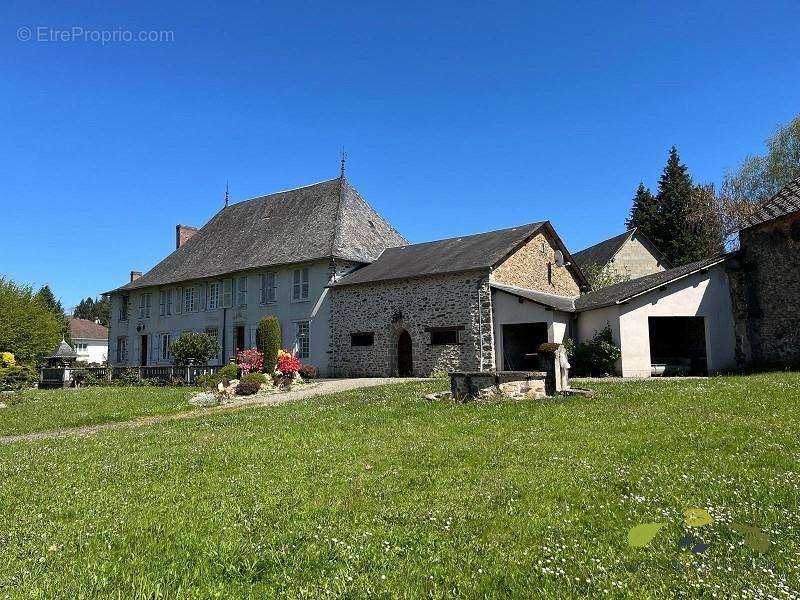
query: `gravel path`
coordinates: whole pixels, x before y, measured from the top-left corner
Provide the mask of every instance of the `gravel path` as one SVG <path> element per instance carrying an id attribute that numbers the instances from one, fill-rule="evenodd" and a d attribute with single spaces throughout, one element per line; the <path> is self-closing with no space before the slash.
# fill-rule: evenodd
<path id="1" fill-rule="evenodd" d="M 0 443 L 8 443 L 65 437 L 90 435 L 99 432 L 118 429 L 144 426 L 163 422 L 195 418 L 251 406 L 271 406 L 308 398 L 368 387 L 422 380 L 418 378 L 358 378 L 356 379 L 338 379 L 320 380 L 299 390 L 265 396 L 244 397 L 224 406 L 202 409 L 198 409 L 176 414 L 145 417 L 132 420 L 61 429 L 50 431 L 0 437 Z"/>

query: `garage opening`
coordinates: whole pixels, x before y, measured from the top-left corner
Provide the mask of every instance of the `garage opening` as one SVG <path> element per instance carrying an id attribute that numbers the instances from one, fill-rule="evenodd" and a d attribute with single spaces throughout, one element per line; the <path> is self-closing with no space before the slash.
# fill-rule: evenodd
<path id="1" fill-rule="evenodd" d="M 649 317 L 649 332 L 651 363 L 652 374 L 658 376 L 687 376 L 708 375 L 704 317 Z"/>
<path id="2" fill-rule="evenodd" d="M 539 370 L 537 350 L 540 345 L 548 341 L 547 328 L 547 323 L 543 322 L 536 323 L 506 324 L 502 325 L 503 345 L 503 369 L 513 371 Z"/>

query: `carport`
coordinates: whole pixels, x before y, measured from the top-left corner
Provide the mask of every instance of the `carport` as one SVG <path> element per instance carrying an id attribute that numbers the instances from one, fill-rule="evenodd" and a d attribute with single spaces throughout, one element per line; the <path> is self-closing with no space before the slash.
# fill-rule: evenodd
<path id="1" fill-rule="evenodd" d="M 677 376 L 684 375 L 708 375 L 705 318 L 701 316 L 649 316 L 648 321 L 651 369 L 653 375 Z"/>
<path id="2" fill-rule="evenodd" d="M 497 370 L 539 370 L 538 349 L 541 344 L 547 342 L 563 343 L 573 320 L 574 299 L 523 288 L 492 282 L 492 306 L 494 330 L 495 362 Z"/>

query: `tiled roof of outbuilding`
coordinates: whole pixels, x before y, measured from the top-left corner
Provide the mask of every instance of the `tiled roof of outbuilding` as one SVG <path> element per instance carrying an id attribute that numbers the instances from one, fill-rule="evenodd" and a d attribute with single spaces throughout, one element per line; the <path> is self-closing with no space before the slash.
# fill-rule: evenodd
<path id="1" fill-rule="evenodd" d="M 364 283 L 408 278 L 422 276 L 487 269 L 501 261 L 541 228 L 547 222 L 537 222 L 512 228 L 386 249 L 375 262 L 353 272 L 331 286 L 338 287 Z"/>
<path id="2" fill-rule="evenodd" d="M 254 268 L 295 263 L 330 257 L 361 262 L 370 262 L 376 259 L 387 246 L 403 246 L 408 241 L 372 209 L 344 177 L 281 192 L 275 193 L 234 204 L 222 210 L 186 242 L 141 277 L 118 290 L 124 290 L 167 284 L 207 277 L 213 277 Z"/>
<path id="3" fill-rule="evenodd" d="M 69 319 L 71 338 L 76 339 L 108 340 L 108 328 L 102 325 L 96 323 L 90 320 L 71 317 Z"/>
<path id="4" fill-rule="evenodd" d="M 574 312 L 576 298 L 556 295 L 543 292 L 495 282 L 489 283 L 492 288 L 500 290 L 519 297 L 524 298 L 548 307 L 567 312 Z"/>
<path id="5" fill-rule="evenodd" d="M 774 195 L 756 206 L 751 214 L 748 227 L 757 225 L 768 221 L 800 210 L 800 176 L 791 181 Z"/>
<path id="6" fill-rule="evenodd" d="M 724 262 L 728 258 L 727 254 L 706 259 L 619 283 L 591 292 L 580 297 L 575 302 L 575 307 L 578 312 L 600 308 L 624 302 L 634 297 L 668 284 L 674 281 Z"/>

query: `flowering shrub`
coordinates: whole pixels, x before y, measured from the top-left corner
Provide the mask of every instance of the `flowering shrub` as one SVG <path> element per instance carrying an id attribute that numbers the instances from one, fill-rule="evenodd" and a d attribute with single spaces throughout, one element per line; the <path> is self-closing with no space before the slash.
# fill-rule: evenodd
<path id="1" fill-rule="evenodd" d="M 295 357 L 287 350 L 280 350 L 278 354 L 277 370 L 284 376 L 292 376 L 299 371 L 302 366 L 300 360 Z"/>
<path id="2" fill-rule="evenodd" d="M 9 352 L 0 352 L 0 357 L 2 364 L 0 366 L 11 367 L 16 366 L 16 361 L 13 353 Z"/>
<path id="3" fill-rule="evenodd" d="M 264 356 L 257 348 L 250 348 L 252 349 L 242 350 L 237 355 L 237 363 L 243 374 L 247 374 L 251 372 L 260 372 L 263 366 Z"/>

